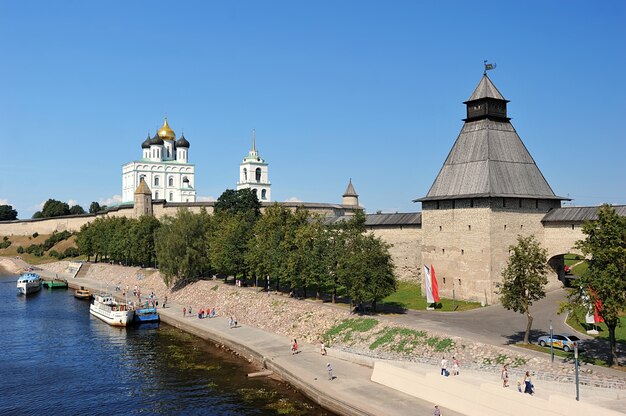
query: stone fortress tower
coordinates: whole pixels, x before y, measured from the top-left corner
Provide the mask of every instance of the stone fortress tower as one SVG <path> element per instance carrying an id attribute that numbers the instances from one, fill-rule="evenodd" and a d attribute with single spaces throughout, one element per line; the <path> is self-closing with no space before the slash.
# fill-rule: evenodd
<path id="1" fill-rule="evenodd" d="M 539 241 L 544 241 L 542 220 L 548 211 L 560 207 L 564 198 L 555 195 L 507 117 L 507 101 L 485 73 L 475 90 L 465 103 L 467 114 L 464 125 L 444 164 L 426 196 L 414 201 L 422 203 L 422 264 L 432 264 L 436 270 L 440 291 L 447 297 L 483 300 L 487 303 L 494 303 L 496 287 L 509 256 L 508 247 L 515 243 L 518 235 L 535 235 Z M 556 276 L 552 276 L 552 283 L 557 284 Z"/>
<path id="2" fill-rule="evenodd" d="M 236 187 L 237 190 L 251 188 L 257 195 L 260 202 L 271 202 L 271 183 L 269 182 L 268 165 L 259 155 L 256 149 L 255 136 L 255 131 L 253 128 L 252 133 L 252 147 L 247 156 L 244 157 L 239 169 L 240 173 L 240 177 Z"/>
<path id="3" fill-rule="evenodd" d="M 350 177 L 349 183 L 343 195 L 342 203 L 343 205 L 354 206 L 358 207 L 359 205 L 358 196 L 359 196 L 356 192 L 352 183 L 351 179 Z"/>
<path id="4" fill-rule="evenodd" d="M 153 138 L 148 137 L 142 144 L 142 158 L 126 164 L 122 167 L 122 202 L 132 202 L 134 197 L 134 191 L 140 184 L 142 177 L 152 189 L 152 199 L 157 200 L 161 199 L 171 202 L 196 202 L 195 179 L 195 166 L 188 161 L 190 144 L 183 134 L 177 140 L 175 132 L 170 128 L 166 117 L 163 124 Z"/>
<path id="5" fill-rule="evenodd" d="M 133 206 L 134 212 L 134 217 L 138 218 L 144 215 L 151 216 L 153 215 L 152 198 L 152 193 L 150 189 L 143 178 L 142 178 L 139 185 L 134 193 L 134 202 Z"/>

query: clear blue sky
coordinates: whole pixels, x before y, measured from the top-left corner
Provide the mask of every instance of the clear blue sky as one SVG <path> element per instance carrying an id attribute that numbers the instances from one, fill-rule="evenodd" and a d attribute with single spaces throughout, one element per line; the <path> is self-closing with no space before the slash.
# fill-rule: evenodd
<path id="1" fill-rule="evenodd" d="M 350 177 L 368 212 L 418 211 L 422 207 L 410 200 L 426 195 L 462 126 L 466 101 L 481 78 L 483 59 L 498 63 L 489 76 L 508 100 L 513 124 L 556 194 L 573 198 L 574 205 L 626 204 L 626 2 L 382 1 L 315 1 L 206 1 L 188 2 L 128 1 L 5 1 L 0 4 L 0 91 L 1 155 L 0 174 L 0 202 L 13 204 L 21 218 L 29 218 L 47 198 L 77 202 L 87 209 L 92 200 L 103 202 L 121 194 L 121 165 L 141 156 L 140 143 L 161 124 L 165 113 L 177 135 L 183 130 L 191 144 L 190 159 L 195 165 L 198 196 L 217 198 L 226 188 L 235 188 L 240 160 L 249 151 L 251 131 L 255 127 L 259 153 L 269 162 L 273 199 L 338 203 Z"/>

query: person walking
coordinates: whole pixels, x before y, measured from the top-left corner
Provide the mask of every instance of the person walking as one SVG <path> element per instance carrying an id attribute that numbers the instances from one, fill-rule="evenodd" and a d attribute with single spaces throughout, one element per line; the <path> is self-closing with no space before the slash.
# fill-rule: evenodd
<path id="1" fill-rule="evenodd" d="M 453 373 L 451 373 L 455 376 L 458 376 L 459 374 L 459 363 L 458 359 L 454 358 L 456 357 L 454 355 L 452 359 L 453 365 Z"/>
<path id="2" fill-rule="evenodd" d="M 501 373 L 501 377 L 503 382 L 503 388 L 509 387 L 508 382 L 509 378 L 507 366 L 508 365 L 504 365 Z"/>
<path id="3" fill-rule="evenodd" d="M 525 386 L 524 393 L 526 393 L 531 395 L 535 392 L 533 390 L 534 386 L 533 386 L 531 377 L 529 373 L 529 371 L 526 371 L 524 378 L 524 382 Z"/>
<path id="4" fill-rule="evenodd" d="M 166 308 L 166 305 L 168 301 L 168 297 L 166 296 L 165 295 L 164 300 L 162 307 L 165 308 Z"/>
<path id="5" fill-rule="evenodd" d="M 447 359 L 443 356 L 441 362 L 441 375 L 446 376 L 447 372 Z"/>
<path id="6" fill-rule="evenodd" d="M 229 319 L 229 328 L 232 329 L 233 325 L 233 323 L 234 321 L 232 316 L 230 316 Z"/>
<path id="7" fill-rule="evenodd" d="M 325 350 L 325 345 L 323 341 L 324 340 L 320 341 L 320 351 L 321 355 L 326 355 L 327 353 L 326 348 Z"/>
<path id="8" fill-rule="evenodd" d="M 434 409 L 433 416 L 441 416 L 441 412 L 438 406 L 439 405 L 435 405 Z"/>
<path id="9" fill-rule="evenodd" d="M 334 379 L 333 370 L 331 364 L 332 363 L 327 363 L 328 380 L 332 381 Z"/>
<path id="10" fill-rule="evenodd" d="M 185 317 L 187 312 L 187 310 L 185 306 L 183 309 L 183 317 Z"/>

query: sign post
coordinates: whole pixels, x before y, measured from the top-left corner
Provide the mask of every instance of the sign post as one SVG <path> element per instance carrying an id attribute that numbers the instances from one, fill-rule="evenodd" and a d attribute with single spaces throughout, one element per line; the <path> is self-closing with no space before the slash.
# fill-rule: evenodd
<path id="1" fill-rule="evenodd" d="M 576 392 L 576 400 L 579 401 L 579 371 L 578 350 L 578 344 L 576 341 L 574 344 L 574 348 L 575 368 L 575 372 Z"/>
<path id="2" fill-rule="evenodd" d="M 554 358 L 553 341 L 553 330 L 552 321 L 550 321 L 550 348 L 551 362 L 551 366 L 554 362 Z"/>

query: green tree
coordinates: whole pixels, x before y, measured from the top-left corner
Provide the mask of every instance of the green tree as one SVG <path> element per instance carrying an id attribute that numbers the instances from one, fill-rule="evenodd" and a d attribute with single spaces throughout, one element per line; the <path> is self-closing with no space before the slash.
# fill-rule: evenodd
<path id="1" fill-rule="evenodd" d="M 500 301 L 505 308 L 523 314 L 527 315 L 527 325 L 524 336 L 523 344 L 528 344 L 529 335 L 533 319 L 529 309 L 533 302 L 545 297 L 545 287 L 548 281 L 547 276 L 547 252 L 533 236 L 524 237 L 518 235 L 517 244 L 509 247 L 510 256 L 506 267 L 502 273 L 503 281 L 497 284 Z"/>
<path id="2" fill-rule="evenodd" d="M 245 188 L 236 191 L 231 189 L 228 189 L 222 193 L 216 202 L 214 208 L 216 213 L 228 212 L 232 214 L 241 213 L 247 213 L 251 212 L 255 218 L 259 216 L 261 205 L 255 192 L 249 188 Z"/>
<path id="3" fill-rule="evenodd" d="M 251 237 L 254 224 L 250 217 L 253 213 L 232 213 L 227 211 L 223 211 L 215 214 L 213 218 L 210 236 L 210 248 L 211 264 L 216 273 L 223 274 L 227 277 L 246 273 L 247 269 L 245 259 L 247 251 L 248 241 Z"/>
<path id="4" fill-rule="evenodd" d="M 42 212 L 41 211 L 37 211 L 33 214 L 32 218 L 35 219 L 44 218 L 44 216 Z"/>
<path id="5" fill-rule="evenodd" d="M 85 214 L 85 210 L 79 205 L 74 205 L 69 209 L 69 213 L 73 215 L 78 215 Z"/>
<path id="6" fill-rule="evenodd" d="M 92 201 L 89 207 L 89 213 L 94 214 L 102 210 L 102 209 L 99 203 L 95 201 Z"/>
<path id="7" fill-rule="evenodd" d="M 316 299 L 320 299 L 322 290 L 329 285 L 329 271 L 331 262 L 329 238 L 328 231 L 321 218 L 316 216 L 300 225 L 296 231 L 295 238 L 295 254 L 300 264 L 300 279 L 303 289 L 305 298 L 307 295 L 307 288 L 314 287 L 316 291 Z"/>
<path id="8" fill-rule="evenodd" d="M 210 270 L 209 253 L 209 248 L 207 236 L 212 218 L 203 209 L 200 214 L 194 214 L 186 209 L 180 208 L 175 217 L 164 217 L 161 225 L 155 234 L 155 243 L 157 259 L 165 283 L 169 288 L 172 284 L 188 282 L 201 276 Z"/>
<path id="9" fill-rule="evenodd" d="M 5 221 L 16 220 L 17 218 L 18 212 L 10 205 L 0 205 L 0 221 Z"/>
<path id="10" fill-rule="evenodd" d="M 594 221 L 586 221 L 582 227 L 582 231 L 587 237 L 583 240 L 578 241 L 576 245 L 588 259 L 588 268 L 575 283 L 580 289 L 570 299 L 571 303 L 584 304 L 583 297 L 587 293 L 593 305 L 599 300 L 603 306 L 597 312 L 604 320 L 609 332 L 610 354 L 610 365 L 618 365 L 618 360 L 616 346 L 615 330 L 620 321 L 619 317 L 624 311 L 626 303 L 626 217 L 619 216 L 611 205 L 605 204 L 598 208 L 598 219 Z"/>
<path id="11" fill-rule="evenodd" d="M 48 218 L 53 217 L 69 215 L 70 214 L 69 205 L 64 202 L 52 199 L 48 199 L 44 204 L 42 211 L 43 218 Z"/>
<path id="12" fill-rule="evenodd" d="M 132 223 L 130 233 L 131 238 L 130 243 L 130 252 L 129 257 L 132 264 L 139 265 L 145 267 L 154 263 L 156 258 L 155 239 L 155 234 L 158 230 L 161 224 L 159 220 L 151 216 L 143 216 Z"/>
<path id="13" fill-rule="evenodd" d="M 281 268 L 286 260 L 286 253 L 281 243 L 285 238 L 287 224 L 288 218 L 293 214 L 290 210 L 278 204 L 273 204 L 265 210 L 253 227 L 248 245 L 248 249 L 245 256 L 245 261 L 248 269 L 256 276 L 262 280 L 264 285 L 266 277 L 273 277 L 278 278 L 281 274 Z"/>

